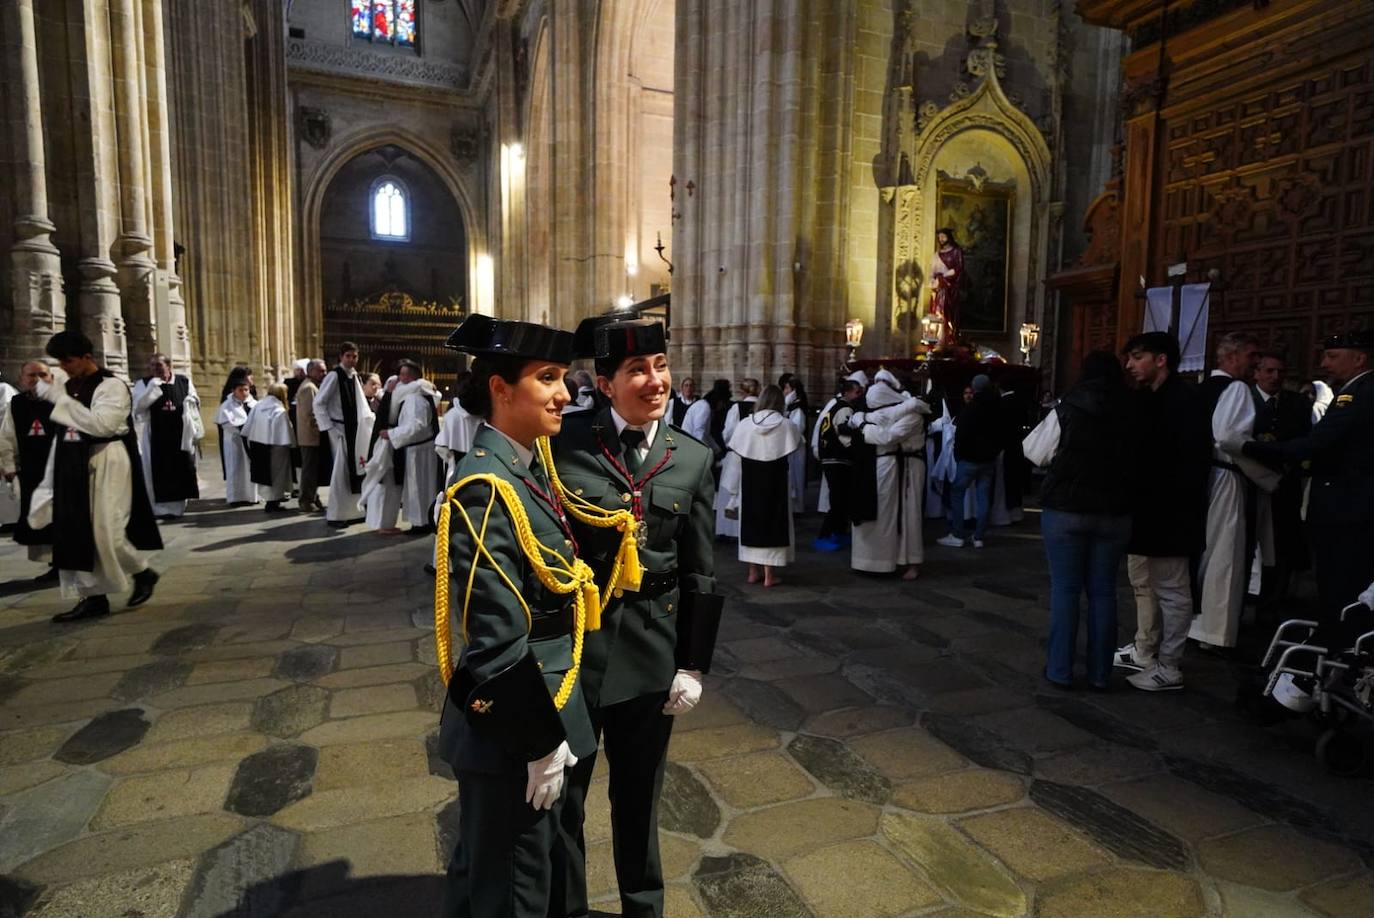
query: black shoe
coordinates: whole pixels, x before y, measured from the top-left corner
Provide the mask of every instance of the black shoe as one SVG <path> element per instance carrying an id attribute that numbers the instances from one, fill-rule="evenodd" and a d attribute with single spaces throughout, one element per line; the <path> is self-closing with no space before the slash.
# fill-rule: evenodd
<path id="1" fill-rule="evenodd" d="M 58 569 L 54 567 L 50 567 L 47 572 L 32 579 L 33 586 L 45 586 L 58 583 L 60 579 Z"/>
<path id="2" fill-rule="evenodd" d="M 327 520 L 327 525 L 336 529 L 343 529 L 349 527 L 353 523 L 350 521 L 343 521 Z"/>
<path id="3" fill-rule="evenodd" d="M 264 510 L 268 513 L 287 512 L 287 508 L 283 507 L 281 501 L 268 501 L 265 506 Z"/>
<path id="4" fill-rule="evenodd" d="M 108 615 L 110 611 L 109 601 L 105 595 L 83 598 L 72 610 L 52 616 L 51 621 L 55 623 L 66 623 Z"/>
<path id="5" fill-rule="evenodd" d="M 142 604 L 152 597 L 155 586 L 159 578 L 158 574 L 150 568 L 134 575 L 134 588 L 126 605 L 131 608 Z"/>

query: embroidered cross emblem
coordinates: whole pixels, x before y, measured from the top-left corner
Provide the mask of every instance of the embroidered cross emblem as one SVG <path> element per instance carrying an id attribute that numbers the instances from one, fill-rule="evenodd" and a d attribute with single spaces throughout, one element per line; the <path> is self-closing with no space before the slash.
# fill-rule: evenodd
<path id="1" fill-rule="evenodd" d="M 40 420 L 36 419 L 32 422 L 28 435 L 31 436 L 44 436 L 46 432 Z"/>

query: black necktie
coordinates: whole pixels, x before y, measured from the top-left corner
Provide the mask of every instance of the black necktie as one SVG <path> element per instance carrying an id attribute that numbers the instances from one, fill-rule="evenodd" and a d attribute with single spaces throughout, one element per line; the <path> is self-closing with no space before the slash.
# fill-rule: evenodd
<path id="1" fill-rule="evenodd" d="M 641 465 L 641 460 L 639 450 L 645 439 L 645 434 L 642 430 L 626 427 L 620 432 L 620 439 L 624 447 L 624 459 L 626 467 L 632 476 L 637 474 Z"/>

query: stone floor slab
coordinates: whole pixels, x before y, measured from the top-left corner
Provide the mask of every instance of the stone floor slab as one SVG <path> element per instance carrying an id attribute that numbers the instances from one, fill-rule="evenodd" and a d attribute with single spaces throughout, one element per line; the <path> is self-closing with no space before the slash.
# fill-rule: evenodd
<path id="1" fill-rule="evenodd" d="M 296 835 L 269 825 L 257 825 L 208 852 L 203 858 L 187 896 L 187 907 L 182 918 L 217 918 L 224 915 L 272 915 L 281 913 L 286 903 L 286 891 L 272 881 L 286 873 L 299 842 Z"/>
<path id="2" fill-rule="evenodd" d="M 776 730 L 750 723 L 673 733 L 670 743 L 669 760 L 684 762 L 700 761 L 730 755 L 776 748 L 780 743 L 780 738 Z"/>
<path id="3" fill-rule="evenodd" d="M 76 772 L 58 780 L 53 780 L 13 799 L 11 807 L 0 822 L 0 873 L 5 873 L 78 835 L 96 811 L 110 786 L 110 778 L 89 770 Z"/>
<path id="4" fill-rule="evenodd" d="M 782 804 L 737 816 L 728 825 L 723 836 L 724 842 L 735 849 L 774 859 L 783 859 L 839 841 L 873 835 L 877 828 L 879 809 L 869 804 L 837 798 L 819 798 Z"/>
<path id="5" fill-rule="evenodd" d="M 363 645 L 341 648 L 338 667 L 343 670 L 413 662 L 415 658 L 413 645 L 409 642 L 395 642 L 387 644 Z"/>
<path id="6" fill-rule="evenodd" d="M 1374 906 L 1374 873 L 1363 871 L 1324 882 L 1305 890 L 1301 894 L 1302 901 L 1324 915 L 1334 918 L 1367 918 Z"/>
<path id="7" fill-rule="evenodd" d="M 437 725 L 438 716 L 430 712 L 416 711 L 406 711 L 392 714 L 373 715 L 328 722 L 305 732 L 297 738 L 302 742 L 320 747 L 342 743 L 353 743 L 384 739 L 422 736 Z"/>
<path id="8" fill-rule="evenodd" d="M 892 801 L 894 805 L 919 812 L 935 814 L 955 814 L 1007 805 L 1018 801 L 1024 797 L 1026 790 L 1024 782 L 1017 776 L 1004 772 L 982 769 L 967 769 L 898 785 L 894 790 Z"/>
<path id="9" fill-rule="evenodd" d="M 905 728 L 860 737 L 849 741 L 850 747 L 879 770 L 885 776 L 894 781 L 916 779 L 964 768 L 967 763 L 957 752 L 919 728 Z"/>
<path id="10" fill-rule="evenodd" d="M 665 768 L 663 785 L 659 807 L 661 827 L 666 830 L 707 839 L 714 835 L 721 822 L 720 809 L 698 778 L 687 768 L 675 762 L 667 762 Z"/>
<path id="11" fill-rule="evenodd" d="M 180 709 L 163 714 L 155 721 L 143 741 L 148 744 L 244 731 L 248 729 L 253 708 L 252 702 L 238 701 Z"/>
<path id="12" fill-rule="evenodd" d="M 1046 893 L 1041 899 L 1038 914 L 1044 918 L 1082 918 L 1089 915 L 1099 918 L 1197 918 L 1208 913 L 1195 880 L 1178 874 L 1166 872 L 1112 868 L 1105 871 L 1075 880 Z"/>
<path id="13" fill-rule="evenodd" d="M 0 768 L 48 757 L 74 732 L 71 727 L 63 725 L 37 727 L 0 734 Z"/>
<path id="14" fill-rule="evenodd" d="M 265 737 L 251 733 L 238 733 L 191 738 L 155 744 L 145 744 L 99 763 L 100 770 L 113 775 L 127 775 L 173 768 L 190 767 L 225 761 L 236 761 L 263 748 L 267 741 Z"/>
<path id="15" fill-rule="evenodd" d="M 173 860 L 195 856 L 221 843 L 244 828 L 244 823 L 236 817 L 221 813 L 143 823 L 98 834 L 88 835 L 51 850 L 21 866 L 14 872 L 21 878 L 40 883 L 58 885 L 106 874 L 155 866 Z"/>
<path id="16" fill-rule="evenodd" d="M 707 857 L 694 876 L 694 883 L 711 916 L 717 918 L 808 918 L 810 912 L 783 878 L 765 861 L 747 854 L 734 854 L 724 857 Z"/>
<path id="17" fill-rule="evenodd" d="M 248 657 L 239 659 L 196 664 L 186 679 L 185 685 L 197 685 L 239 681 L 264 677 L 272 675 L 277 659 L 270 657 Z"/>
<path id="18" fill-rule="evenodd" d="M 1263 816 L 1230 800 L 1208 792 L 1189 782 L 1164 774 L 1108 786 L 1099 789 L 1105 796 L 1187 841 L 1196 842 L 1205 838 L 1228 834 L 1266 822 Z"/>
<path id="19" fill-rule="evenodd" d="M 977 912 L 1007 918 L 1020 918 L 1028 913 L 1026 895 L 999 863 L 970 843 L 967 838 L 940 820 L 888 811 L 882 817 L 882 832 L 889 842 L 912 863 L 919 866 L 931 884 L 955 902 Z"/>
<path id="20" fill-rule="evenodd" d="M 312 747 L 289 744 L 278 744 L 246 757 L 237 766 L 223 807 L 228 811 L 251 817 L 265 817 L 273 815 L 286 806 L 308 796 L 313 790 L 312 780 L 320 753 Z"/>
<path id="21" fill-rule="evenodd" d="M 809 796 L 815 792 L 815 786 L 802 771 L 783 755 L 773 752 L 763 752 L 711 760 L 700 763 L 697 767 L 727 804 L 738 809 L 749 809 L 760 806 Z"/>
<path id="22" fill-rule="evenodd" d="M 272 822 L 284 828 L 307 832 L 313 832 L 358 822 L 426 811 L 450 798 L 457 790 L 452 782 L 431 775 L 361 788 L 350 788 L 316 793 L 284 808 L 272 816 Z"/>
<path id="23" fill-rule="evenodd" d="M 915 718 L 913 713 L 905 708 L 879 705 L 868 705 L 860 707 L 830 711 L 811 717 L 803 726 L 803 732 L 839 739 L 887 730 L 898 727 L 909 726 Z"/>
<path id="24" fill-rule="evenodd" d="M 1033 807 L 1018 807 L 965 818 L 958 823 L 959 827 L 1019 875 L 1035 881 L 1043 881 L 1101 866 L 1110 862 L 1107 854 L 1070 826 Z"/>
<path id="25" fill-rule="evenodd" d="M 1362 865 L 1348 850 L 1303 835 L 1288 827 L 1264 826 L 1222 838 L 1205 840 L 1198 845 L 1200 863 L 1209 874 L 1237 883 L 1274 891 L 1286 891 L 1313 884 L 1334 876 L 1351 872 Z"/>
<path id="26" fill-rule="evenodd" d="M 413 739 L 390 739 L 363 743 L 327 746 L 320 750 L 318 766 L 315 770 L 313 785 L 316 791 L 323 791 L 374 784 L 425 776 L 429 773 L 424 743 Z"/>
<path id="27" fill-rule="evenodd" d="M 364 688 L 339 690 L 334 693 L 329 709 L 331 718 L 339 718 L 378 714 L 415 709 L 418 703 L 414 684 L 403 684 L 381 685 Z"/>
<path id="28" fill-rule="evenodd" d="M 315 684 L 326 689 L 343 689 L 410 681 L 427 673 L 433 667 L 414 661 L 340 671 L 310 680 Z"/>
<path id="29" fill-rule="evenodd" d="M 338 860 L 348 861 L 352 877 L 365 877 L 427 873 L 438 873 L 441 869 L 433 818 L 427 813 L 415 813 L 373 820 L 345 826 L 325 832 L 313 832 L 302 837 L 296 859 L 297 867 L 308 867 Z M 316 891 L 308 887 L 301 892 L 308 896 Z"/>
<path id="30" fill-rule="evenodd" d="M 292 737 L 321 724 L 327 719 L 331 693 L 314 685 L 291 685 L 260 698 L 255 705 L 252 714 L 252 725 L 254 729 L 279 738 Z"/>
<path id="31" fill-rule="evenodd" d="M 119 781 L 110 789 L 89 827 L 93 831 L 101 831 L 147 821 L 215 812 L 222 808 L 234 771 L 234 765 L 220 764 L 190 769 L 171 769 L 151 775 L 130 777 Z"/>
<path id="32" fill-rule="evenodd" d="M 180 905 L 193 876 L 196 862 L 194 858 L 183 858 L 151 866 L 78 881 L 54 890 L 44 896 L 26 918 L 105 918 L 145 916 L 174 916 L 179 914 Z"/>
<path id="33" fill-rule="evenodd" d="M 816 779 L 832 791 L 842 796 L 879 805 L 885 803 L 890 795 L 891 782 L 841 741 L 799 733 L 788 745 L 788 751 L 794 759 Z"/>
<path id="34" fill-rule="evenodd" d="M 817 918 L 875 918 L 901 915 L 942 902 L 940 895 L 922 878 L 872 840 L 865 839 L 838 844 L 790 859 L 783 864 L 787 874 Z"/>

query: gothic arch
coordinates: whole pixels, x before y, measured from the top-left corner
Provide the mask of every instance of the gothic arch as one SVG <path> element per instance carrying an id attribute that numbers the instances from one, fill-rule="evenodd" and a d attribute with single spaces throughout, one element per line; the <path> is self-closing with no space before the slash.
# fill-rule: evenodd
<path id="1" fill-rule="evenodd" d="M 476 298 L 477 254 L 486 250 L 485 228 L 464 178 L 456 171 L 452 159 L 426 140 L 398 125 L 380 125 L 362 128 L 341 136 L 305 179 L 301 210 L 302 262 L 297 313 L 301 352 L 323 356 L 323 309 L 320 217 L 325 194 L 340 169 L 358 155 L 388 144 L 401 148 L 421 161 L 437 175 L 458 205 L 469 238 L 466 302 L 470 309 Z"/>
<path id="2" fill-rule="evenodd" d="M 910 226 L 914 232 L 914 254 L 923 271 L 933 252 L 939 175 L 958 160 L 966 170 L 980 162 L 973 157 L 982 156 L 981 165 L 1016 186 L 1005 333 L 977 335 L 1009 359 L 1014 357 L 1016 330 L 1023 321 L 1042 321 L 1044 308 L 1043 280 L 1049 271 L 1050 220 L 1055 208 L 1052 195 L 1052 152 L 1037 125 L 1006 96 L 994 67 L 989 66 L 981 82 L 964 97 L 937 111 L 928 105 L 922 112 L 911 162 L 915 194 L 911 196 Z"/>

